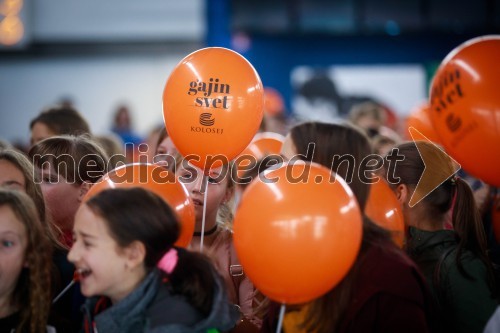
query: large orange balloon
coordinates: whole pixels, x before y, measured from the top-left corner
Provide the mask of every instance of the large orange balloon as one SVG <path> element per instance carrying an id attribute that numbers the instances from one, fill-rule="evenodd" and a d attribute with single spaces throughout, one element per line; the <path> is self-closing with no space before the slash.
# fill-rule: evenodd
<path id="1" fill-rule="evenodd" d="M 405 230 L 404 219 L 401 206 L 395 195 L 386 182 L 382 178 L 379 181 L 370 185 L 370 192 L 365 209 L 366 215 L 374 222 L 378 225 L 390 231 L 394 242 L 400 247 L 403 247 L 405 235 Z"/>
<path id="2" fill-rule="evenodd" d="M 251 64 L 243 57 L 237 53 L 225 48 L 212 47 L 199 50 L 188 55 L 175 67 L 166 84 L 163 95 L 163 108 L 164 118 L 168 132 L 174 144 L 183 156 L 193 155 L 189 162 L 205 170 L 221 166 L 223 162 L 212 163 L 214 156 L 223 155 L 222 159 L 228 161 L 238 156 L 250 142 L 260 126 L 263 115 L 264 96 L 263 87 L 259 76 Z"/>
<path id="3" fill-rule="evenodd" d="M 235 215 L 234 226 L 234 240 L 237 253 L 245 272 L 258 289 L 271 299 L 281 303 L 296 304 L 306 302 L 321 296 L 337 284 L 346 274 L 351 267 L 358 253 L 362 236 L 361 214 L 356 200 L 351 190 L 341 178 L 331 174 L 329 170 L 317 164 L 295 163 L 273 170 L 264 172 L 267 182 L 259 178 L 250 185 L 244 193 Z M 307 175 L 308 179 L 298 179 Z"/>
<path id="4" fill-rule="evenodd" d="M 439 143 L 440 141 L 438 135 L 435 130 L 431 121 L 429 113 L 430 113 L 430 108 L 428 103 L 424 103 L 414 108 L 409 115 L 406 120 L 406 125 L 405 132 L 407 139 L 412 139 L 412 138 L 408 130 L 410 127 L 414 127 L 416 129 L 421 133 L 429 140 L 435 143 Z M 425 139 L 420 137 L 417 139 Z"/>
<path id="5" fill-rule="evenodd" d="M 92 186 L 84 198 L 84 202 L 105 189 L 139 187 L 152 191 L 164 199 L 177 214 L 181 227 L 181 233 L 175 245 L 182 247 L 187 247 L 191 240 L 194 232 L 195 218 L 194 206 L 186 190 L 176 179 L 175 175 L 161 166 L 149 164 L 130 164 L 114 169 L 104 176 L 99 182 Z"/>
<path id="6" fill-rule="evenodd" d="M 492 185 L 500 186 L 500 156 L 499 152 L 500 142 L 500 95 L 498 91 L 500 84 L 500 67 L 498 63 L 500 56 L 500 35 L 494 35 L 473 39 L 457 47 L 442 62 L 433 80 L 430 91 L 431 113 L 431 120 L 446 150 L 466 171 Z"/>

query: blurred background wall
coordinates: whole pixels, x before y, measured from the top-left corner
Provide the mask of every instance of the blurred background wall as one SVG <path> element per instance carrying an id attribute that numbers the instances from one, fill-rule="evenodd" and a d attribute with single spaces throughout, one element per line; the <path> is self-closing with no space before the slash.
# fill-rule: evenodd
<path id="1" fill-rule="evenodd" d="M 251 0 L 151 0 L 143 1 L 121 0 L 0 0 L 0 138 L 27 143 L 29 136 L 29 121 L 45 108 L 62 101 L 70 101 L 89 121 L 94 133 L 105 133 L 111 126 L 112 114 L 119 105 L 127 104 L 132 114 L 136 130 L 145 136 L 155 126 L 162 123 L 162 90 L 171 70 L 187 54 L 205 46 L 229 47 L 243 54 L 257 68 L 265 86 L 276 88 L 283 96 L 288 114 L 308 114 L 307 101 L 311 100 L 311 85 L 314 94 L 321 89 L 334 104 L 333 116 L 343 116 L 356 101 L 374 98 L 399 115 L 408 114 L 411 108 L 426 98 L 429 83 L 436 68 L 449 51 L 470 38 L 486 34 L 500 33 L 500 0 L 331 0 Z"/>

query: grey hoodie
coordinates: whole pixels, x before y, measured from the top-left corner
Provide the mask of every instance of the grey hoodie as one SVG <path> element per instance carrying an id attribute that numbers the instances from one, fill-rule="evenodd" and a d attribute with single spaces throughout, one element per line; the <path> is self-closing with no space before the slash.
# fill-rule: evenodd
<path id="1" fill-rule="evenodd" d="M 172 294 L 168 284 L 162 283 L 160 272 L 155 268 L 134 291 L 118 303 L 95 315 L 93 313 L 99 299 L 95 297 L 87 300 L 83 308 L 85 315 L 83 332 L 94 333 L 139 333 L 143 332 L 152 333 L 185 333 L 206 332 L 212 329 L 226 331 L 234 327 L 239 317 L 239 313 L 235 306 L 229 303 L 222 283 L 218 275 L 215 279 L 217 283 L 211 311 L 209 315 L 205 317 L 196 309 L 188 303 L 184 296 Z"/>

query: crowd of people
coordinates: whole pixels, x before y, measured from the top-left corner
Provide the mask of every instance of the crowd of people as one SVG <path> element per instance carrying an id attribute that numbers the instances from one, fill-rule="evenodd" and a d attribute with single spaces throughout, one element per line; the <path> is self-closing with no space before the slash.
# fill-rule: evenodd
<path id="1" fill-rule="evenodd" d="M 47 332 L 277 332 L 280 305 L 264 295 L 252 284 L 238 258 L 231 229 L 237 193 L 246 190 L 235 182 L 236 177 L 219 177 L 237 172 L 233 162 L 206 173 L 195 165 L 184 163 L 166 129 L 162 126 L 149 141 L 149 162 L 172 170 L 191 198 L 195 213 L 195 227 L 191 243 L 186 249 L 174 245 L 180 233 L 178 218 L 171 207 L 157 195 L 143 188 L 107 189 L 86 200 L 86 194 L 101 177 L 116 167 L 135 160 L 127 157 L 125 142 L 135 146 L 146 141 L 132 131 L 127 107 L 117 110 L 113 136 L 94 136 L 85 118 L 72 106 L 55 106 L 41 113 L 30 122 L 31 146 L 24 153 L 7 144 L 0 148 L 0 332 L 36 333 Z M 394 128 L 387 127 L 384 108 L 372 102 L 355 105 L 348 118 L 338 123 L 307 122 L 287 123 L 284 113 L 263 121 L 262 131 L 279 131 L 286 136 L 281 153 L 284 162 L 295 156 L 322 165 L 345 177 L 348 165 L 332 158 L 348 154 L 354 156 L 355 170 L 366 156 L 375 153 L 385 156 L 395 147 L 406 158 L 393 169 L 398 182 L 389 184 L 403 211 L 406 232 L 403 249 L 394 243 L 389 232 L 377 225 L 363 213 L 371 186 L 354 176 L 349 184 L 363 215 L 363 232 L 361 248 L 352 267 L 344 278 L 324 295 L 307 303 L 287 307 L 282 332 L 494 332 L 498 326 L 499 276 L 498 259 L 491 255 L 497 246 L 486 213 L 495 188 L 484 185 L 480 200 L 465 180 L 453 174 L 416 205 L 409 204 L 425 168 L 419 149 L 426 149 L 431 155 L 437 148 L 433 143 L 404 141 Z M 436 168 L 452 171 L 452 159 L 436 159 Z M 260 163 L 245 174 L 255 178 L 269 163 Z M 315 145 L 314 154 L 307 154 L 310 143 Z"/>

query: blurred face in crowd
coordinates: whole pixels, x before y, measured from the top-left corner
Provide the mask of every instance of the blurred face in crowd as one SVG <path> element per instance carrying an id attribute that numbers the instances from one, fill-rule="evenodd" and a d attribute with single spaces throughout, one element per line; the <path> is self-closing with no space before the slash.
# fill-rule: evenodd
<path id="1" fill-rule="evenodd" d="M 210 170 L 205 184 L 203 171 L 199 168 L 189 164 L 186 166 L 181 166 L 177 172 L 180 183 L 184 185 L 193 201 L 195 206 L 196 223 L 195 227 L 195 231 L 201 231 L 202 218 L 203 214 L 203 205 L 206 204 L 206 223 L 205 230 L 208 230 L 215 226 L 218 211 L 221 204 L 229 200 L 231 193 L 228 189 L 228 185 L 230 176 L 229 172 L 223 173 L 225 169 L 221 167 Z M 204 196 L 205 185 L 208 193 L 206 203 Z"/>
<path id="2" fill-rule="evenodd" d="M 65 177 L 59 174 L 47 163 L 42 166 L 44 167 L 41 171 L 41 176 L 42 182 L 41 187 L 45 202 L 46 208 L 55 224 L 64 231 L 71 231 L 73 227 L 74 219 L 77 210 L 86 192 L 84 190 L 85 183 L 80 185 L 69 183 Z"/>
<path id="3" fill-rule="evenodd" d="M 10 189 L 19 190 L 25 192 L 26 184 L 24 176 L 22 172 L 15 165 L 10 162 L 6 160 L 0 160 L 0 187 L 8 188 Z"/>
<path id="4" fill-rule="evenodd" d="M 43 123 L 39 122 L 38 122 L 33 125 L 33 126 L 31 130 L 31 146 L 35 145 L 36 144 L 44 139 L 55 136 L 57 134 L 51 131 L 48 126 Z"/>

